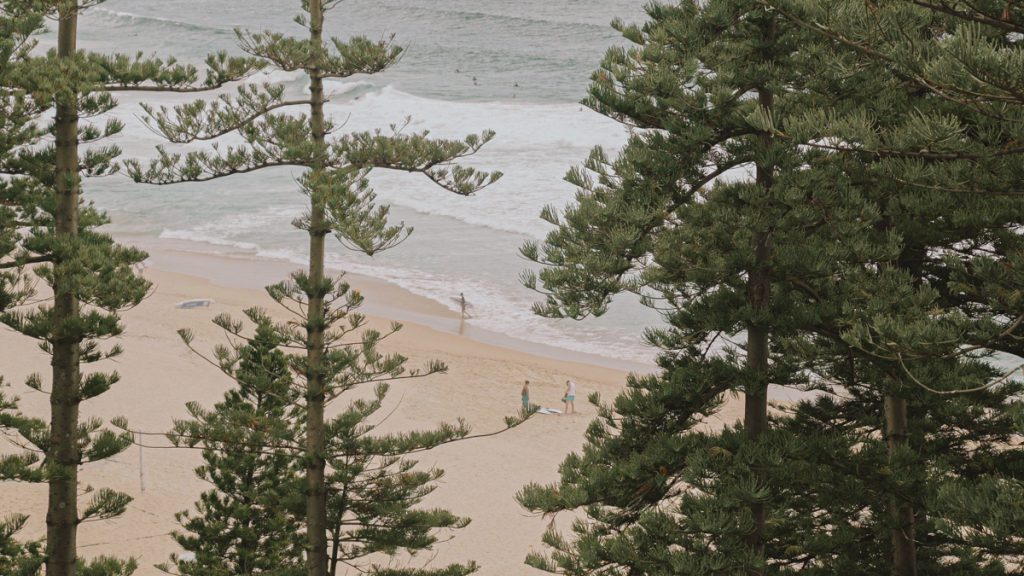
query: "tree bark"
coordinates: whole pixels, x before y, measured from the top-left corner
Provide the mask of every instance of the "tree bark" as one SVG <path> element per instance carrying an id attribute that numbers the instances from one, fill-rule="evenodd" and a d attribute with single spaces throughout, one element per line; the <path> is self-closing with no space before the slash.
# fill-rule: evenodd
<path id="1" fill-rule="evenodd" d="M 915 513 L 911 504 L 900 500 L 896 494 L 889 494 L 888 513 L 892 527 L 889 532 L 892 546 L 892 564 L 890 573 L 894 576 L 917 576 L 916 558 L 916 544 L 914 538 L 915 526 Z M 885 433 L 890 464 L 893 459 L 896 451 L 907 444 L 909 432 L 907 400 L 887 393 L 883 398 L 883 408 L 885 420 Z M 904 247 L 895 263 L 891 262 L 884 263 L 884 267 L 888 268 L 894 266 L 904 270 L 912 270 L 912 258 L 908 248 Z M 891 220 L 887 215 L 882 222 L 883 228 L 887 230 L 893 227 Z M 885 205 L 886 213 L 890 206 Z"/>
<path id="2" fill-rule="evenodd" d="M 744 428 L 750 441 L 756 444 L 760 437 L 768 431 L 768 410 L 769 328 L 763 325 L 760 320 L 747 321 L 747 348 L 746 365 L 750 379 L 745 397 L 744 418 Z M 769 306 L 771 282 L 767 268 L 771 250 L 769 232 L 756 230 L 752 240 L 753 264 L 748 273 L 748 299 L 755 315 L 765 312 Z M 765 549 L 764 543 L 766 515 L 765 504 L 755 503 L 750 506 L 755 529 L 747 536 L 747 544 L 756 555 L 763 556 Z M 774 167 L 760 159 L 756 164 L 755 181 L 764 194 L 768 194 L 774 184 Z M 774 95 L 768 87 L 761 86 L 757 90 L 759 106 L 770 112 L 774 102 Z M 770 48 L 775 39 L 776 32 L 774 19 L 766 15 L 768 19 L 762 30 L 766 48 Z M 762 153 L 769 151 L 773 144 L 772 134 L 763 133 L 758 137 Z M 762 570 L 752 569 L 749 574 L 762 574 Z"/>
<path id="3" fill-rule="evenodd" d="M 747 322 L 747 350 L 746 365 L 752 381 L 745 394 L 744 419 L 744 427 L 748 438 L 756 442 L 768 429 L 767 375 L 769 352 L 769 329 L 756 323 Z M 760 233 L 755 235 L 753 246 L 756 268 L 750 271 L 750 278 L 748 282 L 748 293 L 754 312 L 763 310 L 768 306 L 770 281 L 763 267 L 768 259 L 769 249 L 767 234 Z M 755 522 L 755 531 L 750 537 L 751 545 L 763 551 L 765 512 L 763 504 L 752 504 L 752 510 Z"/>
<path id="4" fill-rule="evenodd" d="M 890 533 L 893 550 L 892 576 L 917 576 L 916 558 L 916 544 L 914 540 L 915 518 L 913 507 L 908 503 L 900 501 L 894 493 L 889 498 L 889 513 L 893 526 Z M 890 460 L 896 450 L 907 443 L 908 429 L 907 404 L 905 399 L 887 395 L 884 400 L 887 442 Z"/>
<path id="5" fill-rule="evenodd" d="M 325 417 L 326 381 L 323 367 L 325 318 L 323 285 L 325 260 L 326 212 L 323 195 L 316 188 L 320 186 L 319 178 L 324 169 L 325 132 L 323 79 L 319 69 L 308 70 L 310 76 L 311 108 L 311 129 L 314 142 L 320 149 L 311 171 L 311 207 L 309 227 L 309 281 L 307 321 L 307 398 L 306 465 L 307 495 L 306 499 L 307 531 L 307 570 L 309 576 L 327 576 L 327 503 L 325 469 L 326 437 Z M 314 45 L 321 43 L 324 17 L 321 0 L 309 0 L 310 38 Z"/>
<path id="6" fill-rule="evenodd" d="M 762 435 L 768 431 L 767 377 L 769 350 L 769 329 L 754 322 L 747 322 L 747 349 L 746 366 L 748 370 L 748 387 L 745 395 L 744 418 L 744 428 L 750 442 L 756 444 Z M 767 234 L 759 233 L 754 236 L 753 246 L 756 268 L 750 271 L 748 285 L 748 293 L 752 307 L 755 312 L 765 309 L 768 305 L 770 281 L 763 267 L 769 255 L 769 247 Z M 747 536 L 747 544 L 756 555 L 763 555 L 766 515 L 765 505 L 761 503 L 754 503 L 750 507 L 755 529 Z M 761 570 L 751 570 L 749 574 L 761 574 Z"/>
<path id="7" fill-rule="evenodd" d="M 51 339 L 52 347 L 52 389 L 51 393 L 50 446 L 46 457 L 49 464 L 46 551 L 46 576 L 75 576 L 77 563 L 76 542 L 78 520 L 77 479 L 81 457 L 77 440 L 77 431 L 79 423 L 80 379 L 79 357 L 81 337 L 76 326 L 80 305 L 68 270 L 75 264 L 67 261 L 67 244 L 74 241 L 78 235 L 79 176 L 78 171 L 78 119 L 77 100 L 73 97 L 63 97 L 56 102 L 55 134 L 56 148 L 54 185 L 56 197 L 55 230 L 63 255 L 54 261 L 53 289 L 54 298 Z M 59 10 L 58 57 L 63 63 L 74 57 L 77 47 L 77 6 L 62 5 Z"/>

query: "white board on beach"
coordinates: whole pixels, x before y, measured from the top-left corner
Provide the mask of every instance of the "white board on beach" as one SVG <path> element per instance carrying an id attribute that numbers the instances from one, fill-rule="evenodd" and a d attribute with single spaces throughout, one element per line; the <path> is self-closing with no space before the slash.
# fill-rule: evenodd
<path id="1" fill-rule="evenodd" d="M 563 411 L 555 408 L 548 408 L 542 407 L 537 410 L 536 414 L 561 414 Z"/>
<path id="2" fill-rule="evenodd" d="M 215 302 L 211 299 L 192 299 L 180 302 L 175 305 L 176 308 L 184 309 L 188 309 L 204 307 L 208 307 Z"/>

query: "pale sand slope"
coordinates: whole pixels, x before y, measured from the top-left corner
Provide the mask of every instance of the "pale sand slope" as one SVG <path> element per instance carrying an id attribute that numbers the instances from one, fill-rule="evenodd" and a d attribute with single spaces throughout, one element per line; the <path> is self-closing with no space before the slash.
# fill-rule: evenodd
<path id="1" fill-rule="evenodd" d="M 528 513 L 516 504 L 514 494 L 528 481 L 549 482 L 557 480 L 557 466 L 566 454 L 582 447 L 584 429 L 596 412 L 583 398 L 595 390 L 608 400 L 624 387 L 624 371 L 542 357 L 480 343 L 453 332 L 409 324 L 385 346 L 408 356 L 412 367 L 434 357 L 448 364 L 449 374 L 395 383 L 382 416 L 396 408 L 381 430 L 411 430 L 464 416 L 477 433 L 501 428 L 503 416 L 517 412 L 522 381 L 530 379 L 533 403 L 559 408 L 564 381 L 570 377 L 578 382 L 577 416 L 537 416 L 518 428 L 495 437 L 477 439 L 444 446 L 419 455 L 421 465 L 442 467 L 447 473 L 426 505 L 446 507 L 473 520 L 469 526 L 413 561 L 419 564 L 431 558 L 434 566 L 473 559 L 481 563 L 481 576 L 535 573 L 522 562 L 528 551 L 543 548 L 539 540 L 549 520 Z M 219 286 L 201 278 L 151 268 L 145 273 L 155 284 L 155 292 L 141 306 L 126 313 L 125 354 L 102 368 L 117 370 L 124 379 L 108 393 L 83 405 L 83 416 L 126 416 L 133 428 L 160 433 L 170 428 L 173 419 L 185 416 L 185 403 L 193 400 L 210 407 L 232 383 L 216 369 L 188 351 L 174 332 L 181 327 L 194 329 L 197 347 L 208 349 L 225 338 L 209 320 L 222 311 L 241 317 L 242 308 L 259 305 L 279 314 L 273 302 L 259 289 Z M 79 538 L 81 555 L 111 554 L 138 558 L 140 576 L 160 574 L 153 566 L 178 549 L 167 533 L 177 527 L 172 514 L 188 507 L 207 486 L 192 473 L 201 460 L 197 450 L 147 449 L 142 450 L 145 491 L 140 490 L 139 448 L 134 447 L 115 458 L 83 467 L 82 486 L 112 487 L 136 498 L 122 518 L 82 525 Z M 0 330 L 0 369 L 10 386 L 7 390 L 22 397 L 22 410 L 35 415 L 47 414 L 47 398 L 20 385 L 30 372 L 48 372 L 48 359 L 31 341 L 5 328 Z M 0 515 L 16 511 L 32 514 L 32 522 L 23 536 L 41 536 L 45 514 L 45 487 L 6 483 L 0 491 Z M 368 300 L 386 298 L 409 314 L 430 315 L 442 326 L 457 327 L 458 318 L 443 307 L 395 288 L 372 283 L 365 289 Z M 192 298 L 212 298 L 217 302 L 213 307 L 190 310 L 174 309 L 175 302 Z M 729 421 L 739 418 L 740 406 L 733 400 L 719 418 Z M 201 268 L 217 268 L 217 260 L 198 256 L 192 263 Z M 155 435 L 148 442 L 166 446 L 164 438 Z M 385 327 L 383 320 L 371 318 L 372 326 Z M 221 264 L 226 268 L 239 265 L 225 260 Z"/>

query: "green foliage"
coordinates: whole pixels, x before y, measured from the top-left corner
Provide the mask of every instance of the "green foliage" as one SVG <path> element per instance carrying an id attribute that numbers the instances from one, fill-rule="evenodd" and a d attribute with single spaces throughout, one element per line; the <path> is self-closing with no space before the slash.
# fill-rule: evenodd
<path id="1" fill-rule="evenodd" d="M 1018 323 L 1024 249 L 1019 233 L 1023 203 L 1015 191 L 1020 181 L 1021 104 L 1006 83 L 1019 66 L 1020 48 L 1009 31 L 1021 29 L 1019 15 L 1002 2 L 967 6 L 938 1 L 923 9 L 908 2 L 890 2 L 871 7 L 851 2 L 835 3 L 827 12 L 803 2 L 777 2 L 779 10 L 795 23 L 837 41 L 819 54 L 816 89 L 841 105 L 808 111 L 805 121 L 792 123 L 786 134 L 801 133 L 827 145 L 839 157 L 856 158 L 860 186 L 878 207 L 884 231 L 899 238 L 899 252 L 873 267 L 858 267 L 842 277 L 845 285 L 822 285 L 825 298 L 844 303 L 836 322 L 841 327 L 840 342 L 817 341 L 801 350 L 813 358 L 811 370 L 820 381 L 842 384 L 840 397 L 801 405 L 795 411 L 795 421 L 847 435 L 851 443 L 822 474 L 847 474 L 846 465 L 885 473 L 861 475 L 859 515 L 870 519 L 850 528 L 869 530 L 887 508 L 886 497 L 914 510 L 917 569 L 968 574 L 1019 573 L 1022 545 L 1001 527 L 1015 520 L 1013 510 L 992 514 L 996 502 L 1020 492 L 1024 482 L 1015 416 L 1023 393 L 1020 382 L 995 366 L 995 360 L 1020 362 Z M 885 441 L 872 433 L 884 427 L 879 414 L 892 398 L 905 402 L 909 426 L 900 448 L 885 450 Z M 863 554 L 862 564 L 878 571 L 889 569 L 886 547 L 868 539 L 846 555 Z M 965 484 L 1000 488 L 964 497 Z M 846 511 L 817 513 L 831 523 L 850 517 Z"/>
<path id="2" fill-rule="evenodd" d="M 159 157 L 144 168 L 138 161 L 127 161 L 129 175 L 138 182 L 165 184 L 188 181 L 205 181 L 233 174 L 249 172 L 263 168 L 287 165 L 308 166 L 318 161 L 344 179 L 361 177 L 361 171 L 378 168 L 422 173 L 443 188 L 461 195 L 470 195 L 501 178 L 501 172 L 486 173 L 452 164 L 455 159 L 474 154 L 494 136 L 493 132 L 469 136 L 462 140 L 429 139 L 428 132 L 405 134 L 400 126 L 393 124 L 388 132 L 380 130 L 340 135 L 321 150 L 315 145 L 307 118 L 269 111 L 285 105 L 275 94 L 279 90 L 269 86 L 256 93 L 253 88 L 240 89 L 240 95 L 236 100 L 224 99 L 221 106 L 207 106 L 196 103 L 182 105 L 172 110 L 152 111 L 148 122 L 172 142 L 185 143 L 208 139 L 235 131 L 244 138 L 246 144 L 178 154 L 159 148 Z M 328 122 L 325 128 L 329 133 L 334 127 Z M 287 101 L 290 106 L 302 101 Z"/>
<path id="3" fill-rule="evenodd" d="M 310 279 L 296 272 L 291 281 L 267 287 L 272 298 L 294 314 L 292 321 L 275 323 L 259 308 L 245 311 L 256 332 L 248 336 L 244 323 L 222 315 L 214 320 L 236 343 L 215 348 L 211 360 L 238 383 L 211 412 L 190 403 L 191 420 L 177 422 L 169 437 L 176 445 L 203 446 L 205 463 L 196 473 L 216 486 L 204 494 L 195 511 L 177 516 L 188 533 L 175 536 L 184 549 L 197 553 L 195 561 L 178 560 L 162 569 L 182 574 L 290 574 L 303 571 L 297 526 L 302 524 L 304 486 L 298 474 L 306 443 L 303 416 L 308 407 L 307 356 L 284 351 L 304 348 L 307 336 L 300 326 L 309 319 L 301 311 Z M 331 547 L 330 573 L 352 564 L 379 574 L 463 575 L 475 570 L 474 565 L 456 565 L 434 570 L 399 570 L 376 567 L 368 562 L 374 555 L 429 550 L 438 540 L 439 531 L 462 528 L 470 521 L 443 510 L 416 507 L 444 474 L 439 469 L 420 470 L 408 455 L 467 437 L 471 430 L 463 423 L 441 425 L 435 429 L 385 434 L 375 431 L 374 417 L 383 405 L 390 381 L 442 373 L 447 367 L 434 361 L 419 369 L 407 369 L 403 355 L 378 353 L 377 346 L 401 328 L 394 324 L 386 334 L 365 328 L 365 318 L 356 311 L 364 299 L 346 283 L 330 279 L 325 282 L 329 330 L 324 335 L 326 353 L 322 363 L 327 403 L 349 400 L 347 406 L 326 421 L 327 509 Z M 348 399 L 366 385 L 373 386 L 373 397 Z M 192 348 L 191 334 L 182 330 L 183 339 Z M 523 419 L 514 419 L 507 426 L 517 425 Z"/>
<path id="4" fill-rule="evenodd" d="M 78 405 L 107 391 L 120 380 L 117 373 L 83 373 L 82 366 L 120 355 L 120 345 L 104 346 L 104 341 L 122 334 L 121 312 L 139 304 L 151 287 L 138 273 L 140 264 L 147 256 L 143 251 L 118 245 L 98 229 L 109 220 L 80 195 L 83 178 L 117 173 L 120 148 L 100 142 L 119 135 L 125 126 L 117 119 L 98 120 L 118 104 L 111 93 L 120 90 L 157 90 L 190 91 L 212 88 L 250 74 L 257 64 L 251 59 L 212 55 L 203 78 L 195 67 L 152 58 L 94 54 L 76 49 L 77 13 L 100 2 L 8 0 L 0 3 L 0 183 L 0 322 L 35 341 L 51 358 L 52 378 L 31 375 L 25 385 L 51 396 L 51 415 L 45 420 L 18 413 L 12 403 L 0 398 L 1 426 L 17 434 L 20 442 L 40 455 L 6 454 L 0 462 L 3 478 L 50 483 L 46 560 L 48 572 L 94 576 L 131 574 L 136 562 L 102 558 L 87 562 L 78 561 L 74 535 L 80 522 L 109 519 L 121 514 L 132 498 L 109 489 L 96 490 L 81 507 L 78 502 L 77 472 L 81 465 L 118 455 L 132 443 L 123 421 L 116 431 L 98 419 L 80 420 Z M 45 17 L 51 17 L 58 25 L 58 48 L 45 53 L 36 52 L 32 35 L 40 30 Z"/>
<path id="5" fill-rule="evenodd" d="M 466 565 L 452 565 L 438 569 L 416 569 L 410 568 L 402 569 L 373 567 L 373 573 L 376 576 L 466 576 L 475 572 L 477 568 L 476 564 L 472 562 Z"/>
<path id="6" fill-rule="evenodd" d="M 600 420 L 591 425 L 583 453 L 565 459 L 560 483 L 525 488 L 520 503 L 537 512 L 582 509 L 588 519 L 573 523 L 573 540 L 553 531 L 544 536 L 553 556 L 532 555 L 527 562 L 549 571 L 666 574 L 756 573 L 784 569 L 789 559 L 779 543 L 796 544 L 805 536 L 792 529 L 783 462 L 799 448 L 798 439 L 783 431 L 760 431 L 758 401 L 768 384 L 798 388 L 807 385 L 807 376 L 780 348 L 791 337 L 818 328 L 831 311 L 813 292 L 815 281 L 841 273 L 843 263 L 881 258 L 894 248 L 870 236 L 879 216 L 829 154 L 779 135 L 771 123 L 783 126 L 815 101 L 804 76 L 814 35 L 782 20 L 756 2 L 727 1 L 649 5 L 650 21 L 641 26 L 615 25 L 633 45 L 609 50 L 593 80 L 586 105 L 633 128 L 630 139 L 615 159 L 596 148 L 581 168 L 570 171 L 566 179 L 578 187 L 576 201 L 560 215 L 550 207 L 541 216 L 557 226 L 542 243 L 524 245 L 523 254 L 545 266 L 537 275 L 523 274 L 524 283 L 546 295 L 535 311 L 546 316 L 580 318 L 604 313 L 614 294 L 630 290 L 663 313 L 667 326 L 646 333 L 647 340 L 663 349 L 657 375 L 630 378 L 627 391 L 612 404 L 600 406 Z M 747 394 L 747 424 L 717 433 L 699 432 L 698 422 L 718 410 L 726 393 Z M 767 350 L 767 362 L 753 352 L 753 332 Z"/>
<path id="7" fill-rule="evenodd" d="M 352 566 L 378 574 L 459 575 L 475 571 L 475 565 L 455 565 L 438 569 L 394 570 L 370 564 L 372 555 L 430 550 L 439 530 L 460 528 L 469 521 L 442 510 L 416 508 L 442 473 L 438 470 L 418 471 L 409 454 L 467 437 L 469 430 L 465 423 L 443 424 L 433 430 L 375 435 L 372 418 L 382 406 L 389 380 L 425 376 L 446 371 L 443 364 L 435 362 L 407 371 L 403 355 L 378 352 L 378 345 L 401 327 L 396 324 L 383 333 L 365 328 L 365 318 L 356 311 L 363 299 L 344 282 L 325 273 L 325 236 L 334 235 L 345 246 L 371 255 L 402 243 L 412 229 L 388 223 L 388 206 L 379 205 L 366 177 L 377 168 L 419 173 L 453 193 L 468 196 L 496 181 L 502 174 L 481 172 L 454 162 L 475 153 L 495 135 L 489 131 L 459 139 L 434 139 L 427 132 L 405 133 L 409 120 L 385 129 L 346 134 L 325 115 L 323 80 L 380 72 L 396 61 L 402 52 L 389 38 L 377 42 L 359 36 L 348 40 L 323 37 L 324 14 L 340 2 L 307 0 L 295 21 L 309 33 L 302 39 L 271 31 L 236 31 L 240 48 L 270 68 L 305 72 L 310 78 L 308 97 L 287 101 L 280 85 L 245 85 L 212 101 L 197 101 L 170 108 L 147 108 L 148 124 L 175 145 L 210 141 L 235 132 L 243 143 L 178 152 L 161 147 L 152 162 L 128 161 L 127 172 L 135 181 L 159 184 L 206 181 L 275 166 L 294 165 L 307 170 L 299 179 L 300 191 L 309 198 L 309 210 L 293 223 L 309 235 L 309 267 L 266 290 L 290 315 L 289 321 L 271 326 L 277 348 L 304 351 L 288 355 L 295 407 L 293 432 L 270 440 L 268 447 L 285 449 L 304 469 L 306 564 L 310 575 L 327 576 Z M 237 351 L 218 349 L 212 360 L 233 377 Z M 243 323 L 221 316 L 214 321 L 232 336 L 247 341 Z M 252 310 L 248 313 L 258 330 L 270 330 L 267 320 Z M 347 402 L 336 415 L 325 417 L 328 406 L 339 400 Z M 363 385 L 375 385 L 372 399 L 356 395 Z M 505 421 L 510 428 L 524 420 L 527 414 Z M 309 108 L 303 115 L 285 109 L 302 105 Z M 210 495 L 205 507 L 212 511 L 217 496 Z M 191 345 L 192 333 L 182 330 L 182 338 Z M 193 408 L 195 418 L 205 414 Z"/>
<path id="8" fill-rule="evenodd" d="M 281 576 L 304 573 L 301 535 L 295 526 L 301 522 L 292 511 L 301 507 L 301 481 L 291 445 L 295 425 L 293 411 L 297 393 L 294 387 L 287 358 L 278 348 L 280 341 L 269 319 L 254 309 L 251 314 L 257 324 L 252 341 L 230 350 L 224 348 L 219 355 L 222 367 L 237 383 L 211 411 L 189 403 L 191 419 L 175 421 L 174 431 L 167 435 L 176 446 L 203 446 L 204 464 L 196 469 L 197 476 L 214 486 L 201 496 L 194 511 L 185 511 L 175 515 L 184 531 L 175 534 L 175 540 L 186 550 L 194 554 L 194 560 L 172 559 L 173 566 L 161 566 L 165 571 L 186 575 L 242 575 L 271 574 Z"/>
<path id="9" fill-rule="evenodd" d="M 0 172 L 7 173 L 6 164 L 23 147 L 43 136 L 43 130 L 34 122 L 39 106 L 16 82 L 20 74 L 19 70 L 28 57 L 35 44 L 31 37 L 42 28 L 42 16 L 20 3 L 7 1 L 0 4 Z M 30 226 L 36 223 L 37 209 L 33 204 L 36 184 L 23 178 L 7 177 L 0 179 L 0 314 L 23 302 L 34 293 L 23 268 L 29 255 L 18 249 L 21 240 L 17 230 L 21 226 Z"/>
<path id="10" fill-rule="evenodd" d="M 376 425 L 369 420 L 382 406 L 388 387 L 383 383 L 376 386 L 374 397 L 368 401 L 357 400 L 351 403 L 343 413 L 328 423 L 329 451 L 334 455 L 328 458 L 329 472 L 328 522 L 332 547 L 331 574 L 338 564 L 346 565 L 377 552 L 392 555 L 401 550 L 415 551 L 429 550 L 438 539 L 437 530 L 463 528 L 470 519 L 457 517 L 446 510 L 415 508 L 436 487 L 435 482 L 443 476 L 443 471 L 436 469 L 421 471 L 415 469 L 416 461 L 402 456 L 465 437 L 470 431 L 464 426 L 443 426 L 436 430 L 383 436 L 372 434 Z"/>
<path id="11" fill-rule="evenodd" d="M 548 514 L 577 509 L 587 515 L 573 524 L 574 539 L 552 531 L 544 536 L 552 555 L 532 554 L 528 564 L 569 574 L 898 573 L 891 535 L 910 531 L 919 573 L 1000 574 L 1020 572 L 1021 540 L 1006 531 L 1019 515 L 1000 506 L 1024 487 L 1019 439 L 1020 382 L 995 367 L 996 354 L 1018 355 L 1022 260 L 1019 131 L 1022 126 L 1012 84 L 1019 57 L 1013 7 L 1002 17 L 1003 3 L 933 3 L 988 15 L 972 24 L 904 2 L 730 1 L 650 5 L 644 26 L 615 25 L 634 46 L 611 49 L 594 77 L 587 105 L 632 127 L 631 140 L 614 160 L 599 148 L 566 178 L 580 190 L 562 215 L 548 207 L 541 216 L 558 227 L 541 243 L 526 244 L 522 254 L 546 266 L 538 274 L 524 273 L 523 282 L 546 296 L 534 309 L 542 315 L 577 318 L 604 313 L 615 293 L 632 290 L 664 313 L 667 327 L 646 333 L 648 341 L 663 348 L 657 375 L 630 378 L 626 393 L 601 409 L 582 452 L 565 459 L 558 484 L 526 486 L 519 499 L 529 509 Z M 778 410 L 768 432 L 753 441 L 742 427 L 711 433 L 694 428 L 731 391 L 752 392 L 766 383 L 818 391 L 818 398 Z M 759 372 L 744 364 L 752 329 L 767 331 L 771 362 Z M 753 553 L 751 506 L 767 508 L 762 554 Z M 885 411 L 904 405 L 907 425 L 894 431 Z M 758 307 L 750 287 L 757 276 L 771 286 Z M 895 511 L 910 511 L 910 526 L 895 521 Z M 770 240 L 759 261 L 757 238 Z"/>
<path id="12" fill-rule="evenodd" d="M 137 563 L 134 559 L 124 560 L 106 556 L 100 556 L 86 562 L 80 560 L 77 567 L 77 574 L 84 576 L 131 576 L 138 567 Z"/>
<path id="13" fill-rule="evenodd" d="M 807 528 L 815 533 L 800 552 L 813 559 L 811 573 L 832 574 L 854 566 L 873 572 L 891 568 L 892 561 L 887 532 L 893 527 L 885 513 L 892 494 L 913 505 L 916 515 L 917 565 L 921 573 L 1014 574 L 1022 552 L 1021 544 L 1007 526 L 1019 520 L 1019 509 L 999 504 L 1021 494 L 1022 456 L 1014 438 L 1019 430 L 1003 408 L 1008 400 L 1022 396 L 1019 383 L 990 392 L 942 398 L 922 389 L 901 391 L 908 400 L 910 436 L 906 446 L 892 452 L 877 431 L 885 425 L 877 408 L 884 401 L 873 383 L 881 378 L 867 379 L 864 383 L 846 386 L 842 397 L 828 397 L 794 406 L 778 424 L 804 439 L 808 449 L 801 451 L 799 463 L 787 463 L 798 471 L 790 485 Z M 958 384 L 959 377 L 950 376 L 947 381 Z"/>
<path id="14" fill-rule="evenodd" d="M 0 518 L 0 573 L 11 576 L 37 576 L 41 571 L 43 560 L 42 542 L 31 542 L 23 544 L 15 540 L 14 536 L 23 526 L 27 519 L 27 516 L 15 514 Z M 0 479 L 6 478 L 0 471 Z"/>

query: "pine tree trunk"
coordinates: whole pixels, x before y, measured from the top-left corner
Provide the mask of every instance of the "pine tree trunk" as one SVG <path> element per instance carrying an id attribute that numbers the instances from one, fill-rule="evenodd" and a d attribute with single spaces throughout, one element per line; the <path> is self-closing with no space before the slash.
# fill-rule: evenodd
<path id="1" fill-rule="evenodd" d="M 748 439 L 755 442 L 768 430 L 767 376 L 769 347 L 768 343 L 769 331 L 764 327 L 754 323 L 747 323 L 747 349 L 746 366 L 750 374 L 750 378 L 757 381 L 746 391 L 745 400 L 744 425 Z M 748 296 L 755 312 L 765 309 L 768 304 L 770 284 L 767 274 L 763 267 L 768 257 L 769 250 L 767 235 L 760 233 L 755 235 L 753 248 L 755 257 L 755 269 L 751 270 L 748 285 Z M 764 504 L 753 504 L 751 508 L 756 528 L 749 538 L 750 546 L 763 552 L 763 543 L 765 516 Z"/>
<path id="2" fill-rule="evenodd" d="M 754 382 L 746 392 L 745 401 L 744 426 L 748 438 L 755 443 L 768 429 L 768 403 L 767 398 L 769 358 L 769 330 L 755 321 L 747 324 L 747 351 L 746 366 Z M 752 245 L 754 261 L 748 280 L 748 298 L 755 315 L 767 310 L 770 297 L 770 280 L 767 269 L 770 252 L 770 238 L 767 232 L 759 231 L 754 234 Z M 751 504 L 751 511 L 755 526 L 747 541 L 749 546 L 757 556 L 764 555 L 764 544 L 766 513 L 765 505 L 760 503 Z M 774 183 L 774 168 L 759 161 L 756 165 L 756 181 L 763 194 L 768 194 Z M 774 94 L 766 87 L 759 87 L 758 92 L 759 105 L 769 111 L 773 108 Z M 770 47 L 775 39 L 775 20 L 769 19 L 764 28 L 765 47 Z M 765 133 L 760 136 L 760 143 L 763 151 L 769 151 L 772 145 L 772 135 Z M 761 570 L 751 570 L 750 574 L 761 574 Z"/>
<path id="3" fill-rule="evenodd" d="M 251 464 L 245 471 L 242 483 L 241 499 L 246 508 L 243 526 L 237 547 L 238 553 L 238 573 L 242 575 L 250 575 L 254 570 L 254 564 L 260 551 L 260 543 L 261 537 L 258 526 L 254 526 L 254 509 L 255 505 L 254 498 L 249 498 L 250 493 L 255 496 L 254 481 L 254 469 L 257 464 Z M 259 446 L 263 443 L 251 443 L 250 445 Z M 259 404 L 257 404 L 256 413 L 259 414 Z"/>
<path id="4" fill-rule="evenodd" d="M 74 323 L 79 314 L 79 303 L 67 271 L 72 264 L 58 260 L 54 264 L 55 269 L 53 282 L 54 298 L 52 326 L 52 379 L 50 436 L 51 446 L 46 456 L 51 466 L 50 470 L 46 546 L 46 576 L 74 576 L 76 570 L 77 478 L 80 455 L 77 440 L 80 401 L 79 340 Z M 56 105 L 55 132 L 56 145 L 55 186 L 56 200 L 55 229 L 60 243 L 73 239 L 78 235 L 79 178 L 78 171 L 78 120 L 77 103 L 74 98 L 62 98 Z M 64 6 L 59 10 L 58 57 L 64 61 L 74 56 L 76 49 L 77 23 L 77 8 Z"/>
<path id="5" fill-rule="evenodd" d="M 755 323 L 747 323 L 747 351 L 746 366 L 749 372 L 749 387 L 746 392 L 745 399 L 744 427 L 748 438 L 755 444 L 768 429 L 767 401 L 768 340 L 769 330 Z M 764 310 L 768 303 L 770 283 L 763 265 L 768 257 L 769 249 L 767 235 L 759 232 L 754 239 L 755 268 L 751 270 L 748 285 L 748 295 L 754 311 Z M 748 545 L 757 556 L 763 555 L 766 512 L 764 503 L 755 503 L 750 505 L 755 527 L 747 538 Z M 750 574 L 761 574 L 760 570 L 751 570 Z M 758 169 L 759 176 L 762 170 Z"/>
<path id="6" fill-rule="evenodd" d="M 329 576 L 336 576 L 337 566 L 339 561 L 340 543 L 340 527 L 336 531 L 332 533 L 331 546 L 331 554 L 329 560 Z"/>
<path id="7" fill-rule="evenodd" d="M 330 564 L 329 572 L 328 576 L 337 576 L 337 569 L 340 559 L 342 534 L 344 529 L 343 523 L 349 505 L 348 490 L 347 485 L 338 496 L 340 500 L 335 510 L 339 513 L 335 519 L 335 523 L 332 529 Z M 350 462 L 345 463 L 350 465 Z"/>
<path id="8" fill-rule="evenodd" d="M 916 545 L 914 539 L 914 511 L 912 506 L 898 500 L 896 495 L 890 495 L 889 512 L 893 527 L 891 531 L 891 538 L 893 549 L 893 561 L 892 572 L 893 576 L 917 576 L 916 560 Z M 890 458 L 898 448 L 906 444 L 908 432 L 907 404 L 905 399 L 886 395 L 884 402 L 887 441 Z"/>
<path id="9" fill-rule="evenodd" d="M 888 512 L 892 525 L 890 537 L 893 548 L 891 574 L 895 576 L 917 576 L 916 560 L 916 544 L 914 540 L 914 509 L 909 503 L 901 502 L 895 494 L 889 494 Z M 908 423 L 907 403 L 905 399 L 888 394 L 883 398 L 883 407 L 885 419 L 885 433 L 890 463 L 899 448 L 907 444 L 909 428 Z M 904 270 L 911 269 L 910 256 L 905 247 L 894 264 Z M 882 222 L 883 229 L 888 230 L 894 226 L 887 215 Z M 883 265 L 890 268 L 894 263 L 888 262 Z M 886 204 L 883 210 L 888 211 L 890 207 Z"/>
<path id="10" fill-rule="evenodd" d="M 319 177 L 324 169 L 324 159 L 318 156 L 312 168 L 311 181 L 314 187 L 311 193 L 309 275 L 310 291 L 308 296 L 307 343 L 307 428 L 306 433 L 307 527 L 307 567 L 309 576 L 327 576 L 327 505 L 325 472 L 326 432 L 324 411 L 326 386 L 323 367 L 325 318 L 323 289 L 325 257 L 326 216 L 323 195 L 317 191 Z M 318 154 L 324 154 L 325 135 L 323 80 L 318 70 L 311 70 L 311 127 L 314 143 L 320 147 Z M 323 14 L 321 0 L 309 0 L 311 42 L 318 46 L 322 38 Z"/>

